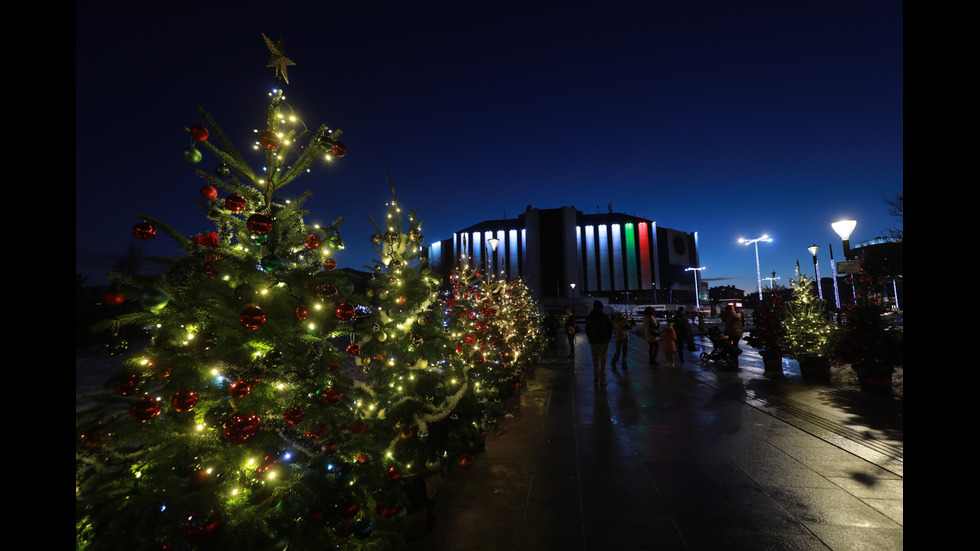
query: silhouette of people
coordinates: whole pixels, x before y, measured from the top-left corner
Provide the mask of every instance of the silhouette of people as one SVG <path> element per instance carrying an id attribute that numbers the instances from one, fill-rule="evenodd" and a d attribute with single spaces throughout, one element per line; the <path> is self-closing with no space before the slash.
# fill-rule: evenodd
<path id="1" fill-rule="evenodd" d="M 649 365 L 660 365 L 655 359 L 659 349 L 659 323 L 655 317 L 654 310 L 651 306 L 644 309 L 643 319 L 644 331 L 644 338 L 648 345 Z"/>
<path id="2" fill-rule="evenodd" d="M 665 353 L 665 362 L 667 368 L 676 368 L 675 357 L 678 349 L 677 334 L 674 327 L 675 323 L 671 322 L 667 324 L 661 335 L 663 342 L 663 349 Z"/>
<path id="3" fill-rule="evenodd" d="M 570 359 L 574 359 L 575 353 L 575 342 L 576 326 L 575 328 L 576 321 L 571 308 L 567 308 L 565 312 L 565 320 L 564 325 L 565 333 L 569 346 L 570 351 L 568 357 Z"/>
<path id="4" fill-rule="evenodd" d="M 556 317 L 549 311 L 545 311 L 543 320 L 542 321 L 542 331 L 546 340 L 545 356 L 547 356 L 548 352 L 552 352 L 556 358 L 558 354 L 557 349 L 557 333 L 559 329 L 559 323 Z"/>
<path id="5" fill-rule="evenodd" d="M 634 325 L 633 319 L 627 319 L 622 312 L 617 311 L 613 313 L 612 323 L 615 342 L 615 351 L 609 366 L 615 371 L 618 359 L 622 356 L 622 368 L 627 370 L 627 357 L 629 338 L 629 333 Z"/>
<path id="6" fill-rule="evenodd" d="M 691 328 L 687 311 L 682 307 L 678 307 L 674 319 L 674 328 L 677 338 L 677 357 L 680 362 L 684 362 L 684 348 L 687 347 L 688 351 L 695 352 L 695 347 L 692 328 Z"/>
<path id="7" fill-rule="evenodd" d="M 593 308 L 587 317 L 585 323 L 585 329 L 590 348 L 593 366 L 594 383 L 604 386 L 606 385 L 606 365 L 609 343 L 613 335 L 613 323 L 603 311 L 603 303 L 597 300 L 593 304 Z"/>
<path id="8" fill-rule="evenodd" d="M 744 315 L 740 309 L 736 308 L 730 302 L 722 312 L 720 317 L 725 322 L 725 335 L 733 346 L 737 347 L 743 333 L 744 321 Z"/>

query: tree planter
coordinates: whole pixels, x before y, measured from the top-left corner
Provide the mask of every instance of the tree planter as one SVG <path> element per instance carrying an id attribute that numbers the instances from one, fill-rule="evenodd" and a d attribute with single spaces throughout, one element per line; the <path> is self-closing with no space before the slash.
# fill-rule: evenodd
<path id="1" fill-rule="evenodd" d="M 818 381 L 830 381 L 830 358 L 822 355 L 801 353 L 797 355 L 797 358 L 801 374 L 804 379 Z"/>
<path id="2" fill-rule="evenodd" d="M 858 376 L 861 390 L 868 393 L 891 396 L 893 392 L 892 370 L 876 370 Z"/>
<path id="3" fill-rule="evenodd" d="M 777 350 L 762 350 L 760 354 L 763 360 L 764 368 L 764 374 L 768 376 L 782 376 L 782 352 Z"/>
<path id="4" fill-rule="evenodd" d="M 410 508 L 401 510 L 394 516 L 390 518 L 380 518 L 376 524 L 376 529 L 400 534 L 406 542 L 414 541 L 423 537 L 433 529 L 436 521 L 436 506 L 438 494 L 438 489 L 442 482 L 441 471 L 416 477 L 403 489 L 411 502 Z"/>

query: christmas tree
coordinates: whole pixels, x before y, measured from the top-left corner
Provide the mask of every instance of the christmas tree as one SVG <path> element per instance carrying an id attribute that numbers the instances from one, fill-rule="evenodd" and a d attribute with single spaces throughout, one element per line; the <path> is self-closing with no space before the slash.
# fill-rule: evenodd
<path id="1" fill-rule="evenodd" d="M 477 382 L 469 376 L 469 366 L 454 355 L 446 331 L 445 304 L 439 297 L 440 278 L 428 268 L 422 246 L 421 222 L 413 210 L 408 216 L 402 211 L 392 185 L 392 199 L 386 219 L 381 226 L 375 221 L 376 233 L 370 238 L 380 256 L 371 269 L 375 276 L 368 282 L 367 297 L 369 306 L 359 325 L 359 345 L 368 386 L 372 389 L 374 421 L 388 440 L 386 455 L 398 471 L 410 476 L 409 483 L 419 482 L 411 477 L 441 472 L 445 462 L 451 463 L 472 452 L 473 444 L 484 440 L 478 429 L 481 408 Z"/>
<path id="2" fill-rule="evenodd" d="M 886 382 L 890 393 L 891 378 L 895 369 L 904 365 L 903 333 L 900 328 L 891 327 L 882 315 L 886 313 L 882 298 L 882 282 L 880 278 L 861 272 L 848 277 L 848 282 L 854 286 L 856 292 L 854 302 L 845 308 L 843 328 L 835 334 L 833 341 L 833 353 L 835 361 L 841 365 L 847 365 L 854 371 L 863 387 L 870 381 Z"/>
<path id="3" fill-rule="evenodd" d="M 791 300 L 786 303 L 785 334 L 786 350 L 792 354 L 797 355 L 803 354 L 822 355 L 828 353 L 834 329 L 827 311 L 825 301 L 814 294 L 811 284 L 813 280 L 802 273 L 797 262 L 796 272 L 797 278 L 789 280 L 793 288 Z"/>
<path id="4" fill-rule="evenodd" d="M 541 331 L 541 312 L 525 283 L 521 279 L 511 280 L 495 279 L 464 267 L 456 271 L 450 297 L 450 327 L 456 353 L 463 361 L 473 366 L 472 376 L 478 378 L 481 393 L 487 395 L 491 404 L 501 405 L 519 388 L 525 374 L 535 363 L 545 344 Z M 492 422 L 493 412 L 487 412 Z"/>
<path id="5" fill-rule="evenodd" d="M 277 81 L 269 100 L 267 121 L 255 144 L 263 169 L 255 171 L 207 112 L 198 107 L 201 122 L 187 128 L 193 144 L 184 150 L 184 159 L 196 165 L 207 151 L 221 162 L 215 171 L 194 170 L 204 181 L 201 205 L 214 230 L 188 239 L 163 222 L 142 214 L 133 234 L 144 240 L 163 232 L 175 240 L 185 255 L 171 260 L 164 276 L 115 274 L 119 295 L 137 308 L 112 320 L 110 326 L 150 328 L 149 344 L 124 356 L 125 369 L 110 382 L 114 392 L 103 397 L 97 406 L 76 417 L 76 547 L 80 549 L 299 549 L 384 547 L 384 539 L 373 528 L 380 512 L 405 507 L 399 464 L 390 457 L 391 436 L 373 408 L 378 392 L 355 376 L 358 303 L 353 280 L 336 267 L 332 254 L 344 247 L 339 232 L 342 217 L 326 229 L 305 224 L 302 206 L 309 192 L 287 200 L 281 190 L 323 157 L 343 157 L 341 132 L 323 125 L 313 130 L 289 122 L 291 113 L 280 85 L 291 62 L 282 52 L 282 43 L 267 40 Z"/>

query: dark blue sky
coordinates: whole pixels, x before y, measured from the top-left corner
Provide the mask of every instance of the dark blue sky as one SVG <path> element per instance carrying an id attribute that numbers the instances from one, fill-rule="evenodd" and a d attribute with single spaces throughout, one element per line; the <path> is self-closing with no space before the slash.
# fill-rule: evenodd
<path id="1" fill-rule="evenodd" d="M 189 142 L 183 128 L 199 121 L 194 105 L 204 106 L 245 154 L 264 119 L 274 71 L 265 67 L 269 52 L 260 34 L 283 39 L 286 55 L 297 64 L 288 68 L 287 101 L 311 128 L 324 123 L 343 130 L 349 154 L 335 163 L 321 165 L 283 190 L 286 197 L 313 189 L 308 222 L 329 223 L 343 215 L 346 250 L 338 255 L 339 265 L 361 268 L 373 260 L 370 216 L 382 221 L 390 195 L 384 171 L 390 172 L 403 207 L 418 209 L 428 241 L 483 220 L 517 216 L 528 205 L 544 208 L 571 206 L 588 213 L 611 209 L 655 220 L 660 226 L 699 233 L 704 278 L 750 291 L 756 290 L 755 250 L 736 241 L 769 233 L 775 241 L 758 247 L 763 278 L 775 270 L 785 286 L 797 261 L 813 276 L 807 245 L 820 244 L 821 275 L 829 276 L 828 244 L 839 261 L 843 250 L 829 223 L 842 217 L 859 220 L 851 243 L 885 234 L 894 223 L 883 200 L 898 193 L 903 182 L 903 4 L 895 1 L 756 2 L 467 2 L 208 2 L 149 7 L 138 3 L 80 1 L 76 5 L 76 269 L 96 284 L 131 241 L 136 212 L 157 216 L 189 236 L 214 229 L 195 202 L 201 183 L 180 153 Z M 145 255 L 174 253 L 167 237 L 144 244 Z M 200 168 L 211 169 L 218 163 L 206 153 Z"/>

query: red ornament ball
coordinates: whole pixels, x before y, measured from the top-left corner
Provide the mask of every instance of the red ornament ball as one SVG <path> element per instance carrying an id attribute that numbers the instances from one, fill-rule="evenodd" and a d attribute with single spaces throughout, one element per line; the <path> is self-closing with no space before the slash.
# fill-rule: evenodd
<path id="1" fill-rule="evenodd" d="M 266 316 L 262 308 L 255 306 L 248 306 L 241 314 L 239 320 L 242 326 L 248 329 L 255 330 L 262 326 L 266 320 Z"/>
<path id="2" fill-rule="evenodd" d="M 295 308 L 294 312 L 297 319 L 298 320 L 302 321 L 307 319 L 309 315 L 309 312 L 307 308 L 301 306 Z"/>
<path id="3" fill-rule="evenodd" d="M 258 432 L 261 426 L 261 421 L 258 415 L 252 414 L 248 415 L 241 413 L 235 413 L 224 422 L 223 427 L 223 432 L 226 439 L 230 442 L 240 444 L 245 442 L 255 436 Z"/>
<path id="4" fill-rule="evenodd" d="M 305 245 L 307 249 L 316 249 L 320 247 L 321 243 L 321 237 L 314 233 L 310 233 L 307 238 Z"/>
<path id="5" fill-rule="evenodd" d="M 247 207 L 247 203 L 245 199 L 239 194 L 232 194 L 226 198 L 225 203 L 225 207 L 229 210 L 233 212 L 240 212 L 244 211 Z"/>
<path id="6" fill-rule="evenodd" d="M 350 431 L 355 434 L 362 434 L 366 431 L 367 425 L 363 420 L 358 419 L 350 424 Z"/>
<path id="7" fill-rule="evenodd" d="M 246 226 L 250 232 L 256 235 L 266 235 L 272 230 L 273 224 L 273 219 L 268 215 L 260 213 L 257 213 L 250 216 L 246 222 Z"/>
<path id="8" fill-rule="evenodd" d="M 321 393 L 321 398 L 324 403 L 331 406 L 337 406 L 341 401 L 343 396 L 341 392 L 332 387 L 325 390 Z"/>
<path id="9" fill-rule="evenodd" d="M 336 311 L 336 315 L 339 320 L 346 322 L 351 321 L 355 316 L 356 312 L 355 308 L 351 303 L 343 302 L 337 306 Z"/>
<path id="10" fill-rule="evenodd" d="M 223 526 L 221 516 L 215 512 L 207 515 L 196 513 L 190 516 L 185 522 L 185 535 L 187 540 L 191 543 L 196 545 L 203 544 L 209 544 L 215 541 Z"/>
<path id="11" fill-rule="evenodd" d="M 155 237 L 157 231 L 155 227 L 148 222 L 142 222 L 134 225 L 133 232 L 134 236 L 141 240 L 147 241 Z"/>
<path id="12" fill-rule="evenodd" d="M 123 376 L 116 380 L 114 387 L 116 393 L 121 396 L 130 396 L 136 393 L 139 380 L 138 376 L 134 373 L 130 373 Z"/>
<path id="13" fill-rule="evenodd" d="M 339 158 L 343 157 L 346 153 L 346 147 L 343 143 L 339 141 L 335 141 L 332 146 L 331 151 L 334 156 Z"/>
<path id="14" fill-rule="evenodd" d="M 188 476 L 186 483 L 189 488 L 194 489 L 198 489 L 204 486 L 209 481 L 209 474 L 205 469 L 200 469 Z"/>
<path id="15" fill-rule="evenodd" d="M 182 390 L 177 392 L 172 396 L 171 403 L 174 410 L 178 412 L 185 412 L 193 410 L 196 406 L 199 400 L 198 394 L 192 390 Z"/>
<path id="16" fill-rule="evenodd" d="M 279 137 L 273 131 L 265 131 L 260 134 L 259 143 L 263 148 L 271 151 L 279 148 L 281 144 Z"/>
<path id="17" fill-rule="evenodd" d="M 144 397 L 136 401 L 130 408 L 130 414 L 133 419 L 140 422 L 147 422 L 153 419 L 159 415 L 162 409 L 158 401 L 148 397 Z"/>
<path id="18" fill-rule="evenodd" d="M 205 185 L 200 189 L 200 193 L 201 197 L 207 200 L 213 200 L 217 198 L 218 192 L 216 188 L 210 185 Z"/>
<path id="19" fill-rule="evenodd" d="M 117 290 L 107 292 L 104 296 L 105 303 L 111 306 L 117 306 L 123 304 L 125 301 L 125 295 Z"/>
<path id="20" fill-rule="evenodd" d="M 339 448 L 339 442 L 332 439 L 326 439 L 321 446 L 322 452 L 327 455 L 331 455 L 336 452 Z"/>
<path id="21" fill-rule="evenodd" d="M 331 258 L 329 258 L 324 261 L 323 265 L 324 269 L 328 271 L 332 271 L 336 268 L 337 264 L 336 260 Z"/>
<path id="22" fill-rule="evenodd" d="M 190 128 L 190 133 L 191 137 L 198 141 L 203 141 L 207 140 L 209 136 L 209 132 L 206 127 L 201 124 L 196 124 Z"/>
<path id="23" fill-rule="evenodd" d="M 355 343 L 351 343 L 351 344 L 347 346 L 346 351 L 349 356 L 354 357 L 359 356 L 361 351 L 359 346 Z"/>
<path id="24" fill-rule="evenodd" d="M 385 472 L 385 478 L 387 483 L 391 485 L 397 484 L 401 478 L 401 474 L 398 469 L 394 466 L 388 466 Z"/>
<path id="25" fill-rule="evenodd" d="M 245 381 L 240 380 L 236 381 L 230 385 L 229 396 L 236 399 L 239 399 L 243 398 L 250 392 L 252 388 L 251 384 Z"/>
<path id="26" fill-rule="evenodd" d="M 305 411 L 302 407 L 298 406 L 293 406 L 288 408 L 284 414 L 283 417 L 286 423 L 292 426 L 299 424 L 305 417 Z"/>

